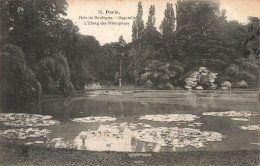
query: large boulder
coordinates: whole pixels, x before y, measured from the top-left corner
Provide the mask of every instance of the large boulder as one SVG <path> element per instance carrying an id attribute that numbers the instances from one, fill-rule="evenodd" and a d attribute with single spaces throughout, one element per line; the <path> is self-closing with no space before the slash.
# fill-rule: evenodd
<path id="1" fill-rule="evenodd" d="M 203 87 L 202 86 L 198 86 L 194 89 L 199 90 L 203 90 Z"/>
<path id="2" fill-rule="evenodd" d="M 225 81 L 221 83 L 221 89 L 226 90 L 230 90 L 232 86 L 231 82 L 227 81 Z"/>
<path id="3" fill-rule="evenodd" d="M 239 82 L 238 81 L 237 86 L 239 88 L 248 88 L 249 87 L 246 81 L 243 80 Z"/>

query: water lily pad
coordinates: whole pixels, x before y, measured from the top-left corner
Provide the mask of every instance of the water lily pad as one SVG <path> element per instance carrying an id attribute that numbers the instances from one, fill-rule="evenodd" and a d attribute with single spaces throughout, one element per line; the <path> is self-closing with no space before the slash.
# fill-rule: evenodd
<path id="1" fill-rule="evenodd" d="M 84 131 L 79 134 L 81 139 L 85 138 L 84 139 L 92 140 L 105 139 L 106 143 L 114 144 L 118 141 L 122 139 L 130 140 L 133 138 L 147 143 L 153 145 L 154 144 L 158 144 L 161 146 L 173 146 L 177 148 L 185 147 L 189 146 L 193 147 L 198 148 L 206 147 L 207 143 L 213 141 L 221 141 L 227 137 L 220 133 L 211 131 L 202 131 L 198 129 L 190 128 L 183 128 L 173 127 L 169 128 L 165 127 L 161 127 L 155 128 L 151 126 L 149 128 L 145 128 L 146 124 L 143 125 L 141 129 L 136 130 L 132 130 L 127 127 L 131 125 L 128 123 L 116 123 L 109 125 L 101 125 L 98 130 L 94 130 Z"/>
<path id="2" fill-rule="evenodd" d="M 249 119 L 243 118 L 231 118 L 231 120 L 238 121 L 249 121 Z"/>
<path id="3" fill-rule="evenodd" d="M 133 134 L 135 138 L 141 141 L 160 144 L 162 146 L 166 146 L 185 147 L 189 146 L 193 147 L 198 148 L 206 147 L 207 143 L 207 142 L 216 141 L 222 141 L 222 140 L 227 137 L 217 132 L 209 131 L 200 131 L 199 129 L 189 128 L 182 128 L 174 127 L 170 128 L 164 127 L 160 127 L 158 128 L 153 128 L 145 129 L 137 131 L 134 131 Z"/>
<path id="4" fill-rule="evenodd" d="M 27 142 L 23 144 L 27 145 L 33 145 L 35 143 L 33 142 Z"/>
<path id="5" fill-rule="evenodd" d="M 188 122 L 196 120 L 198 118 L 200 118 L 198 116 L 190 114 L 158 114 L 154 115 L 148 115 L 142 116 L 138 119 L 143 120 L 149 120 L 154 121 L 167 122 L 180 121 L 184 121 Z"/>
<path id="6" fill-rule="evenodd" d="M 45 129 L 40 130 L 39 128 L 29 128 L 27 129 L 22 128 L 18 129 L 10 129 L 2 131 L 0 131 L 0 135 L 7 138 L 11 139 L 14 138 L 21 139 L 25 139 L 31 137 L 42 137 L 47 135 L 51 133 L 51 130 Z"/>
<path id="7" fill-rule="evenodd" d="M 245 130 L 258 131 L 260 131 L 260 125 L 247 125 L 245 126 L 240 126 L 240 129 Z"/>
<path id="8" fill-rule="evenodd" d="M 1 113 L 0 116 L 0 121 L 2 121 L 4 125 L 8 126 L 17 127 L 32 127 L 47 126 L 51 126 L 60 124 L 60 122 L 55 120 L 51 120 L 52 118 L 52 116 L 48 116 L 36 114 L 18 113 Z"/>
<path id="9" fill-rule="evenodd" d="M 115 121 L 117 119 L 115 118 L 114 118 L 106 116 L 101 116 L 103 117 L 99 116 L 95 117 L 91 116 L 91 117 L 75 118 L 71 120 L 71 121 L 83 123 L 86 123 L 99 122 Z"/>
<path id="10" fill-rule="evenodd" d="M 220 116 L 235 117 L 247 117 L 259 115 L 255 112 L 243 111 L 228 111 L 226 112 L 203 112 L 202 115 L 211 116 Z"/>

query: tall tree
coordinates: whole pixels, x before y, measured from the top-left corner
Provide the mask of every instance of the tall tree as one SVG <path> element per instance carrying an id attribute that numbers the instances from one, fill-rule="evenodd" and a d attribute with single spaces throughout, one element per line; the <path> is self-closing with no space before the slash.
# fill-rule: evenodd
<path id="1" fill-rule="evenodd" d="M 166 8 L 164 14 L 164 18 L 160 27 L 160 28 L 162 31 L 162 35 L 163 37 L 167 37 L 172 36 L 175 28 L 175 17 L 174 13 L 173 4 L 167 3 Z"/>
<path id="2" fill-rule="evenodd" d="M 155 13 L 155 5 L 151 5 L 149 9 L 149 13 L 148 18 L 146 25 L 146 29 L 155 28 L 155 20 L 156 22 Z"/>
<path id="3" fill-rule="evenodd" d="M 134 52 L 133 59 L 134 57 L 134 71 L 135 83 L 138 76 L 139 66 L 140 68 L 139 60 L 142 52 L 141 47 L 141 41 L 144 31 L 144 22 L 142 18 L 143 16 L 143 12 L 142 3 L 140 2 L 138 2 L 138 10 L 137 15 L 133 22 L 132 31 L 132 37 L 133 49 L 136 50 L 132 52 Z"/>
<path id="4" fill-rule="evenodd" d="M 165 47 L 164 50 L 166 57 L 167 58 L 174 58 L 172 57 L 176 55 L 175 32 L 174 34 L 175 26 L 175 17 L 174 13 L 173 4 L 167 3 L 166 8 L 164 14 L 164 18 L 161 24 L 160 28 L 162 33 L 162 37 L 164 44 Z"/>
<path id="5" fill-rule="evenodd" d="M 142 36 L 144 29 L 144 22 L 142 18 L 143 16 L 143 12 L 142 3 L 140 2 L 138 2 L 138 10 L 137 15 L 133 22 L 132 29 L 132 42 L 134 42 L 140 40 Z"/>
<path id="6" fill-rule="evenodd" d="M 254 57 L 258 59 L 260 55 L 260 18 L 254 17 L 249 17 L 249 23 L 247 27 L 248 29 L 247 38 L 245 42 L 245 55 L 247 59 L 250 55 L 256 56 Z"/>
<path id="7" fill-rule="evenodd" d="M 224 40 L 224 35 L 225 37 L 223 22 L 225 22 L 224 18 L 219 8 L 220 4 L 216 1 L 200 0 L 178 0 L 176 5 L 177 21 L 177 37 L 178 53 L 180 57 L 185 63 L 190 64 L 190 69 L 193 67 L 197 67 L 202 65 L 210 68 L 215 67 L 216 71 L 222 72 L 225 67 L 230 64 L 231 57 L 229 56 L 232 50 L 230 50 L 229 46 L 230 44 L 228 40 Z"/>
<path id="8" fill-rule="evenodd" d="M 144 32 L 144 34 L 142 40 L 143 53 L 142 57 L 142 61 L 148 58 L 159 58 L 158 54 L 151 53 L 154 51 L 157 51 L 162 48 L 162 40 L 161 35 L 157 30 L 155 26 L 155 20 L 156 22 L 155 13 L 155 6 L 153 5 L 151 5 L 149 9 L 149 13 L 148 18 Z"/>

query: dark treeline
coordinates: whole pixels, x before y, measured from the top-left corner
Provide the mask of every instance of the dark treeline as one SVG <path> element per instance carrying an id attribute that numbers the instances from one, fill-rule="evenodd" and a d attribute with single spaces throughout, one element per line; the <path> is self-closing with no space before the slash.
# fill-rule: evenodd
<path id="1" fill-rule="evenodd" d="M 155 4 L 150 6 L 148 20 L 144 24 L 143 17 L 143 11 L 141 2 L 138 3 L 138 12 L 132 27 L 132 43 L 126 43 L 121 35 L 117 42 L 108 43 L 102 46 L 93 36 L 81 35 L 77 26 L 70 20 L 65 18 L 68 5 L 66 0 L 37 1 L 33 0 L 0 0 L 1 34 L 1 104 L 3 109 L 10 109 L 16 106 L 27 105 L 39 100 L 41 93 L 52 94 L 60 94 L 67 96 L 82 90 L 86 84 L 95 81 L 110 81 L 117 84 L 120 76 L 124 82 L 156 89 L 172 89 L 176 87 L 183 87 L 185 78 L 193 71 L 197 71 L 201 66 L 206 67 L 211 71 L 218 73 L 217 82 L 229 81 L 234 85 L 243 80 L 251 87 L 256 87 L 258 78 L 259 34 L 259 18 L 249 16 L 249 23 L 244 25 L 236 21 L 227 21 L 224 10 L 219 9 L 220 4 L 214 1 L 200 0 L 178 0 L 176 6 L 168 3 L 164 12 L 165 16 L 158 31 L 155 25 L 156 20 L 155 16 L 156 8 Z"/>

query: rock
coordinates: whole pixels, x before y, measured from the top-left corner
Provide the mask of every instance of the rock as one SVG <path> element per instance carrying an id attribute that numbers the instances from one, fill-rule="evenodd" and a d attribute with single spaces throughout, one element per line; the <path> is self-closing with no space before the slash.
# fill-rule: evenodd
<path id="1" fill-rule="evenodd" d="M 237 86 L 239 88 L 248 88 L 248 86 L 247 82 L 245 82 L 244 80 L 239 82 L 238 81 Z"/>
<path id="2" fill-rule="evenodd" d="M 209 69 L 208 71 L 206 67 L 200 67 L 199 70 L 200 73 L 208 73 L 209 71 Z"/>
<path id="3" fill-rule="evenodd" d="M 200 86 L 204 89 L 216 89 L 217 87 L 214 83 L 216 78 L 217 78 L 218 73 L 213 73 L 209 71 L 206 67 L 201 67 L 200 66 L 199 71 L 194 71 L 196 72 L 191 73 L 189 77 L 185 79 L 186 84 L 185 85 L 184 87 L 187 89 L 193 89 L 191 88 L 197 89 L 194 87 Z"/>
<path id="4" fill-rule="evenodd" d="M 185 86 L 185 89 L 192 89 L 192 87 L 190 86 Z"/>
<path id="5" fill-rule="evenodd" d="M 202 86 L 198 86 L 194 89 L 201 90 L 203 90 L 203 87 Z"/>
<path id="6" fill-rule="evenodd" d="M 229 81 L 225 81 L 221 83 L 221 89 L 226 90 L 230 90 L 232 86 L 232 85 Z"/>

